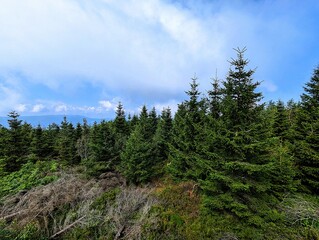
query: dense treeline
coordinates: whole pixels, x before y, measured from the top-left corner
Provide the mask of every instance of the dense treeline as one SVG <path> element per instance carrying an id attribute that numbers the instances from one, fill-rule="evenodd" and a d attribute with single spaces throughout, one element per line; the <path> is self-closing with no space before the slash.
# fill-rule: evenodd
<path id="1" fill-rule="evenodd" d="M 253 79 L 254 70 L 247 69 L 249 61 L 244 56 L 245 49 L 236 49 L 237 58 L 230 61 L 230 69 L 224 81 L 214 80 L 208 92 L 203 94 L 199 90 L 198 80 L 194 77 L 186 94 L 189 98 L 178 105 L 178 109 L 173 118 L 170 108 L 164 109 L 159 116 L 153 107 L 150 111 L 144 105 L 139 115 L 126 117 L 122 103 L 118 104 L 115 120 L 105 121 L 89 126 L 85 120 L 74 126 L 65 118 L 60 125 L 53 124 L 44 129 L 40 126 L 33 128 L 27 123 L 22 123 L 17 112 L 10 112 L 9 128 L 1 127 L 0 150 L 0 158 L 1 176 L 20 170 L 24 164 L 31 162 L 55 160 L 65 166 L 83 165 L 90 176 L 98 176 L 104 172 L 112 171 L 121 173 L 128 183 L 137 185 L 156 181 L 161 178 L 170 178 L 178 182 L 193 182 L 197 192 L 201 197 L 202 216 L 218 216 L 231 222 L 245 222 L 247 228 L 259 229 L 270 228 L 282 220 L 283 215 L 277 207 L 289 194 L 299 193 L 317 196 L 319 191 L 319 67 L 315 69 L 312 77 L 306 85 L 298 103 L 291 101 L 285 103 L 280 100 L 276 102 L 262 103 L 262 93 L 258 92 L 259 83 Z M 311 227 L 319 228 L 317 219 Z"/>

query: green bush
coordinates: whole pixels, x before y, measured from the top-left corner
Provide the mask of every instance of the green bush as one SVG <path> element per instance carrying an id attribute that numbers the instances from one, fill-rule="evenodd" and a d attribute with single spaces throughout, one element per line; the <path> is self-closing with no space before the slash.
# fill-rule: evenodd
<path id="1" fill-rule="evenodd" d="M 58 163 L 54 161 L 44 162 L 39 162 L 34 163 L 30 162 L 23 165 L 19 171 L 13 172 L 7 175 L 3 176 L 0 180 L 0 198 L 10 194 L 14 194 L 22 190 L 28 190 L 33 187 L 41 185 L 45 185 L 57 179 L 57 175 L 53 174 L 58 170 Z"/>

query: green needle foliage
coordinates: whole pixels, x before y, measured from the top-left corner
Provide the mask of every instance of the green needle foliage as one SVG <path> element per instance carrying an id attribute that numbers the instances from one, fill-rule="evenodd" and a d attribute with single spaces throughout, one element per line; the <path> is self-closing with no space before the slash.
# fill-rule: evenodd
<path id="1" fill-rule="evenodd" d="M 304 188 L 309 191 L 318 194 L 319 192 L 319 120 L 319 66 L 314 71 L 313 76 L 304 88 L 304 92 L 301 96 L 301 107 L 298 112 L 297 121 L 297 136 L 295 144 L 295 152 L 296 162 L 299 169 L 300 176 L 301 182 Z"/>

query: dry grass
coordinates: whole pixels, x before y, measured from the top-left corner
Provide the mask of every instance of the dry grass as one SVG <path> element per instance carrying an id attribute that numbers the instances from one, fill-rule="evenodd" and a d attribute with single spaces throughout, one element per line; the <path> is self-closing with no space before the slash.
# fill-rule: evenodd
<path id="1" fill-rule="evenodd" d="M 76 220 L 75 217 L 80 218 L 89 215 L 97 215 L 88 208 L 96 197 L 102 194 L 107 188 L 107 179 L 103 179 L 97 180 L 93 179 L 89 180 L 85 180 L 76 174 L 68 174 L 64 173 L 58 180 L 47 185 L 38 187 L 26 192 L 21 192 L 13 196 L 8 197 L 2 201 L 4 202 L 0 208 L 0 218 L 10 223 L 13 219 L 16 227 L 21 229 L 30 223 L 37 223 L 39 229 L 45 229 L 48 236 L 62 230 Z M 65 214 L 63 218 L 58 218 L 54 212 L 64 207 L 68 208 L 74 214 Z M 111 185 L 114 186 L 114 179 Z M 84 223 L 83 221 L 78 223 Z"/>
<path id="2" fill-rule="evenodd" d="M 133 187 L 131 188 L 124 188 L 117 196 L 115 202 L 112 206 L 108 206 L 106 215 L 108 220 L 113 226 L 116 233 L 115 239 L 141 239 L 142 237 L 143 229 L 142 229 L 145 224 L 149 224 L 155 226 L 157 222 L 156 218 L 151 216 L 150 213 L 151 208 L 156 204 L 158 204 L 158 200 L 152 195 L 153 190 L 146 188 Z"/>
<path id="3" fill-rule="evenodd" d="M 19 231 L 31 223 L 36 225 L 43 235 L 53 238 L 58 237 L 69 231 L 74 227 L 84 228 L 96 224 L 100 226 L 106 226 L 109 232 L 108 235 L 112 235 L 116 239 L 141 239 L 142 228 L 146 223 L 155 225 L 157 219 L 150 217 L 150 211 L 153 205 L 158 203 L 150 188 L 132 187 L 126 187 L 122 178 L 114 173 L 109 173 L 101 175 L 99 179 L 86 180 L 75 174 L 69 174 L 63 173 L 58 180 L 45 186 L 40 186 L 26 192 L 21 192 L 13 196 L 7 197 L 4 202 L 0 207 L 0 219 L 5 220 L 9 228 Z M 115 187 L 120 187 L 120 191 L 116 196 L 114 201 L 105 204 L 104 209 L 94 209 L 92 203 L 105 192 Z"/>
<path id="4" fill-rule="evenodd" d="M 280 206 L 281 210 L 285 212 L 287 219 L 288 223 L 291 225 L 297 225 L 308 226 L 314 227 L 319 225 L 319 204 L 312 201 L 306 199 L 300 196 L 296 197 L 288 197 L 284 199 Z"/>

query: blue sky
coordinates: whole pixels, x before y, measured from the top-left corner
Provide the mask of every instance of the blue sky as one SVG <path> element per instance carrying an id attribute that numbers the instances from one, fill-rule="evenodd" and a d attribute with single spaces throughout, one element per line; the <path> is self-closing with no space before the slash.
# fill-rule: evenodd
<path id="1" fill-rule="evenodd" d="M 286 101 L 292 98 L 298 101 L 304 85 L 310 78 L 313 70 L 319 63 L 319 0 L 257 0 L 253 1 L 239 0 L 121 0 L 0 0 L 0 115 L 5 116 L 10 110 L 17 110 L 21 115 L 76 114 L 91 117 L 112 117 L 119 101 L 123 102 L 126 112 L 136 112 L 144 103 L 149 107 L 155 106 L 159 110 L 168 106 L 176 110 L 176 104 L 185 99 L 184 91 L 188 90 L 191 77 L 197 75 L 202 93 L 210 88 L 211 78 L 217 73 L 220 80 L 224 79 L 229 68 L 229 59 L 235 56 L 234 47 L 247 47 L 246 57 L 250 60 L 250 68 L 256 68 L 255 79 L 263 82 L 260 87 L 265 101 L 282 99 Z"/>

